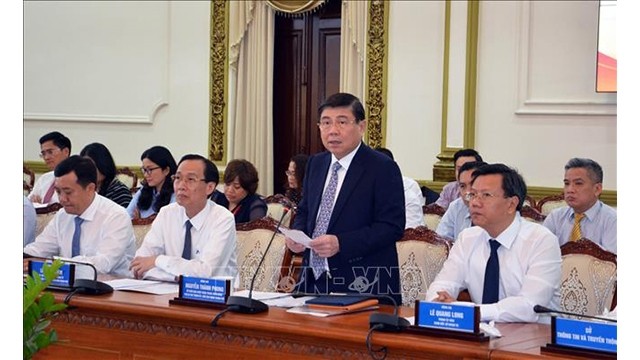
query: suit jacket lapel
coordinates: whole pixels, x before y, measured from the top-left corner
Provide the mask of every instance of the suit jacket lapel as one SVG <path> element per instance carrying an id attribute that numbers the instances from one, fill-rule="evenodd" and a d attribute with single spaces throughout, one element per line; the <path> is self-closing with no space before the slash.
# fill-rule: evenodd
<path id="1" fill-rule="evenodd" d="M 313 219 L 309 222 L 313 225 L 309 230 L 309 237 L 313 233 L 322 197 L 324 190 L 324 186 L 331 162 L 331 154 L 327 151 L 324 156 L 320 157 L 317 164 L 318 174 L 312 178 L 314 182 L 310 185 L 310 189 L 318 189 L 312 194 L 312 198 L 309 204 L 309 208 L 310 212 L 308 220 Z"/>

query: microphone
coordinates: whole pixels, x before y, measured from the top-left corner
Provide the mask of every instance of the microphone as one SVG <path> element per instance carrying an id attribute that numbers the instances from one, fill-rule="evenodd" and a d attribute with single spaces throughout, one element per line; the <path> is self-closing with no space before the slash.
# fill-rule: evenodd
<path id="1" fill-rule="evenodd" d="M 289 207 L 284 207 L 283 213 L 261 258 L 252 278 L 249 289 L 249 297 L 235 296 L 229 296 L 226 303 L 228 307 L 229 311 L 250 314 L 254 314 L 268 311 L 269 306 L 265 303 L 261 301 L 253 299 L 252 295 L 254 284 L 260 268 L 261 267 L 272 244 L 280 226 L 282 223 L 284 218 L 289 211 Z"/>
<path id="2" fill-rule="evenodd" d="M 59 258 L 61 261 L 74 264 L 83 265 L 89 266 L 93 271 L 94 275 L 93 279 L 74 279 L 73 289 L 78 293 L 88 295 L 101 295 L 111 293 L 114 291 L 113 287 L 103 282 L 97 281 L 97 276 L 98 272 L 96 268 L 92 263 L 66 259 L 62 258 Z"/>
<path id="3" fill-rule="evenodd" d="M 399 332 L 411 325 L 408 320 L 398 315 L 398 306 L 394 298 L 385 294 L 375 295 L 376 296 L 381 296 L 390 299 L 394 307 L 394 313 L 390 314 L 377 312 L 370 315 L 369 324 L 370 322 L 370 329 L 374 329 L 379 330 L 383 332 Z"/>
<path id="4" fill-rule="evenodd" d="M 535 305 L 533 308 L 534 312 L 541 314 L 560 314 L 573 316 L 578 317 L 594 319 L 604 321 L 613 322 L 617 323 L 617 319 L 613 319 L 609 318 L 594 316 L 568 312 L 563 311 L 555 310 L 539 305 Z"/>

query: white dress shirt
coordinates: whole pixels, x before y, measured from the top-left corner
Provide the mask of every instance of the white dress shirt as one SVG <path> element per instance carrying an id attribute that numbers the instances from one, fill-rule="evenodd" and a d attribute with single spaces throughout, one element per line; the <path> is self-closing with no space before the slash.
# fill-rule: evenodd
<path id="1" fill-rule="evenodd" d="M 236 277 L 238 273 L 237 268 L 236 233 L 235 222 L 233 214 L 225 208 L 208 199 L 205 208 L 192 218 L 188 218 L 184 208 L 177 203 L 171 203 L 161 208 L 142 244 L 134 256 L 157 256 L 155 263 L 156 268 L 151 269 L 145 274 L 145 278 L 156 278 L 164 280 L 174 280 L 178 275 L 182 275 L 208 278 L 221 276 Z M 187 219 L 192 223 L 192 252 L 190 261 L 182 257 Z"/>
<path id="2" fill-rule="evenodd" d="M 39 176 L 34 185 L 33 189 L 27 197 L 32 201 L 32 195 L 38 195 L 40 198 L 40 202 L 42 203 L 46 194 L 48 190 L 55 180 L 54 172 L 50 171 Z M 54 191 L 51 199 L 49 203 L 59 203 L 58 194 Z"/>
<path id="3" fill-rule="evenodd" d="M 80 216 L 84 221 L 81 226 L 80 249 L 80 256 L 73 257 L 74 261 L 89 262 L 95 266 L 99 274 L 111 274 L 121 276 L 130 276 L 129 265 L 135 251 L 135 239 L 130 218 L 123 207 L 100 195 L 95 194 L 94 200 Z M 75 215 L 67 214 L 63 207 L 57 213 L 34 242 L 24 247 L 23 252 L 38 257 L 47 257 L 58 256 L 72 258 L 72 239 L 75 231 Z"/>
<path id="4" fill-rule="evenodd" d="M 543 226 L 523 219 L 517 213 L 514 220 L 496 239 L 501 245 L 498 249 L 500 269 L 499 302 L 492 304 L 480 304 L 481 321 L 514 322 L 548 322 L 548 317 L 539 317 L 533 310 L 534 305 L 540 305 L 555 309 L 559 309 L 561 269 L 561 255 L 556 236 Z M 437 291 L 446 291 L 455 298 L 461 290 L 468 289 L 472 301 L 477 304 L 482 303 L 485 267 L 490 254 L 489 241 L 491 237 L 483 228 L 476 226 L 465 229 L 461 232 L 440 272 L 428 289 L 426 299 L 431 301 L 437 297 Z"/>
<path id="5" fill-rule="evenodd" d="M 458 198 L 449 204 L 449 206 L 440 221 L 435 232 L 442 236 L 447 237 L 455 241 L 462 230 L 471 227 L 472 223 L 468 207 L 464 202 L 462 198 Z"/>
<path id="6" fill-rule="evenodd" d="M 598 200 L 591 208 L 584 213 L 585 217 L 580 221 L 581 232 L 582 236 L 596 243 L 606 250 L 617 254 L 617 214 L 616 210 Z M 568 242 L 574 225 L 574 210 L 569 205 L 553 210 L 546 218 L 543 225 L 551 230 L 558 237 L 560 246 Z"/>
<path id="7" fill-rule="evenodd" d="M 417 182 L 413 179 L 403 176 L 403 180 L 406 214 L 406 221 L 405 228 L 413 228 L 425 225 L 422 207 L 424 200 L 420 187 Z"/>

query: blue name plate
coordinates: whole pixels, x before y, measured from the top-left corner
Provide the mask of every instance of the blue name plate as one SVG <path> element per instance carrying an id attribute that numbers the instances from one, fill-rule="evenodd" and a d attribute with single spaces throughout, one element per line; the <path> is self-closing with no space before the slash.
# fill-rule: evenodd
<path id="1" fill-rule="evenodd" d="M 179 297 L 185 299 L 220 304 L 225 304 L 230 293 L 231 281 L 230 279 L 215 279 L 180 276 Z"/>
<path id="2" fill-rule="evenodd" d="M 74 280 L 74 264 L 65 263 L 59 268 L 58 272 L 58 276 L 51 282 L 50 287 L 68 288 L 72 288 Z M 45 263 L 44 261 L 30 260 L 29 263 L 29 274 L 32 274 L 34 270 L 39 274 L 42 281 L 44 281 L 45 277 L 43 272 L 43 268 Z M 46 262 L 50 264 L 52 262 Z"/>
<path id="3" fill-rule="evenodd" d="M 617 323 L 607 323 L 594 321 L 580 320 L 565 318 L 553 317 L 552 326 L 552 343 L 569 347 L 602 351 L 612 353 L 617 353 Z"/>
<path id="4" fill-rule="evenodd" d="M 479 333 L 479 310 L 477 306 L 457 305 L 448 303 L 420 301 L 416 309 L 416 326 L 423 327 L 462 332 L 471 333 Z"/>

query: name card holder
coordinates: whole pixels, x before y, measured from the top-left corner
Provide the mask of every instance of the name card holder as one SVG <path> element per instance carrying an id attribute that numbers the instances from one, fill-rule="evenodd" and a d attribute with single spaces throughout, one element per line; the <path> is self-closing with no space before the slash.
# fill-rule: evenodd
<path id="1" fill-rule="evenodd" d="M 189 277 L 180 275 L 179 278 L 179 296 L 169 301 L 170 304 L 212 308 L 216 309 L 227 308 L 226 303 L 231 291 L 231 278 L 205 278 Z"/>
<path id="2" fill-rule="evenodd" d="M 483 333 L 480 329 L 480 310 L 479 306 L 458 305 L 449 303 L 431 302 L 416 300 L 415 309 L 415 324 L 407 328 L 406 332 L 437 337 L 443 337 L 478 342 L 485 342 L 490 340 L 490 337 Z"/>
<path id="3" fill-rule="evenodd" d="M 75 264 L 65 263 L 58 269 L 58 275 L 51 283 L 46 289 L 50 290 L 71 291 L 73 288 L 75 280 Z M 43 270 L 44 265 L 45 261 L 33 260 L 29 260 L 28 265 L 28 274 L 32 275 L 33 271 L 36 271 L 40 276 L 41 280 L 45 281 Z M 47 263 L 51 264 L 51 260 L 46 262 Z"/>
<path id="4" fill-rule="evenodd" d="M 617 359 L 617 323 L 574 319 L 553 316 L 551 323 L 551 343 L 541 347 L 541 352 L 578 356 L 591 359 Z"/>

